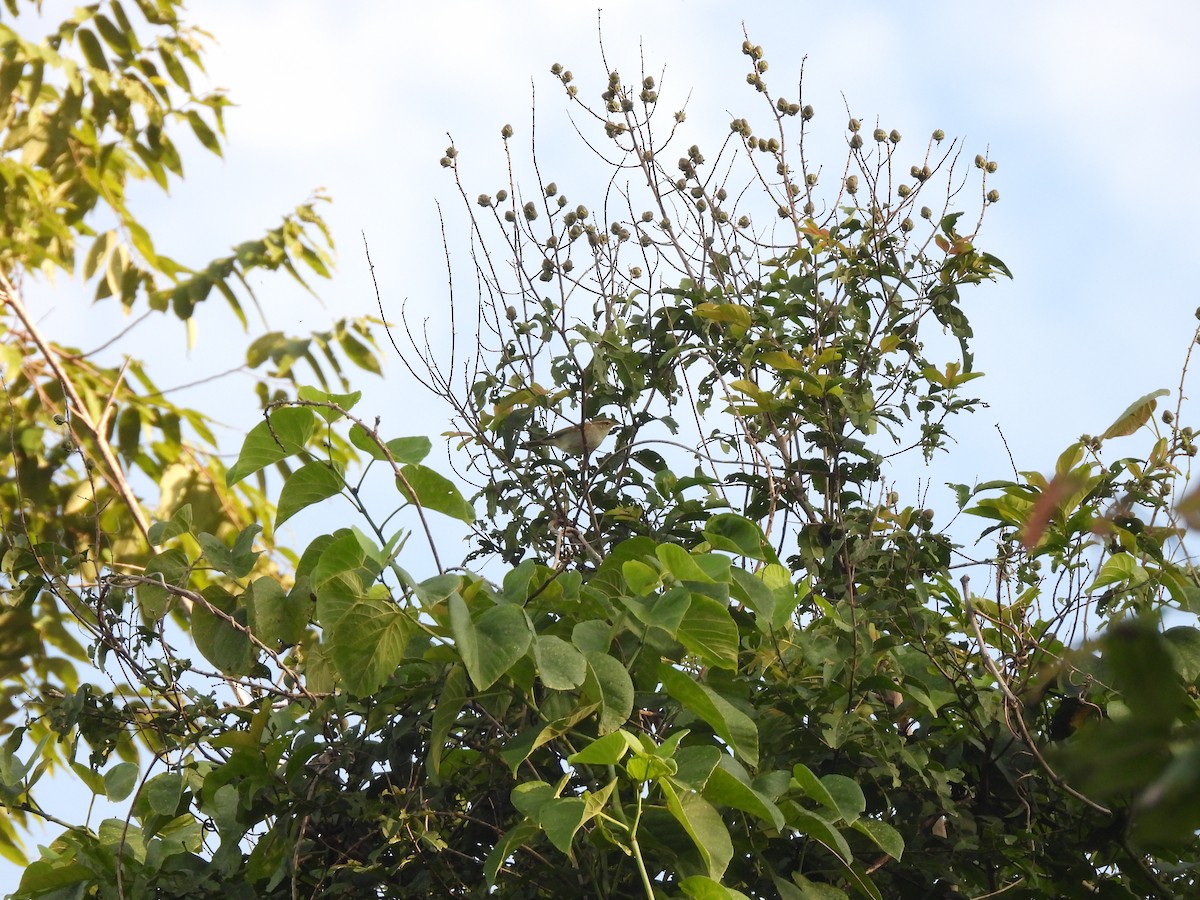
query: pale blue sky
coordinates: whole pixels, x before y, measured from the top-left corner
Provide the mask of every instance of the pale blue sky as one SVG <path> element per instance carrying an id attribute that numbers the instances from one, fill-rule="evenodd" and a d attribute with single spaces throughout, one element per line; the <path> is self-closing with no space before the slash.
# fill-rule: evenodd
<path id="1" fill-rule="evenodd" d="M 976 331 L 976 365 L 989 376 L 972 384 L 992 407 L 957 426 L 960 448 L 931 468 L 902 471 L 897 489 L 911 496 L 920 477 L 940 483 L 1004 477 L 1010 470 L 995 427 L 1000 424 L 1020 468 L 1049 470 L 1059 451 L 1083 432 L 1100 432 L 1134 399 L 1159 387 L 1175 388 L 1200 297 L 1192 271 L 1200 236 L 1200 178 L 1191 155 L 1199 146 L 1200 6 L 1178 2 L 780 3 L 642 2 L 604 3 L 603 26 L 607 52 L 621 71 L 667 67 L 661 96 L 673 107 L 690 91 L 689 126 L 700 144 L 722 140 L 731 115 L 755 115 L 759 100 L 743 81 L 742 26 L 766 49 L 772 85 L 792 85 L 807 54 L 805 95 L 831 140 L 841 139 L 846 103 L 858 118 L 922 138 L 936 127 L 964 138 L 968 157 L 987 148 L 1000 167 L 991 182 L 1003 199 L 990 211 L 979 244 L 1007 262 L 1016 279 L 970 291 L 966 307 Z M 260 282 L 260 295 L 273 326 L 295 331 L 325 327 L 333 317 L 376 312 L 359 233 L 368 236 L 390 314 L 407 297 L 410 311 L 439 325 L 445 319 L 445 272 L 434 202 L 458 209 L 452 181 L 437 163 L 452 133 L 471 194 L 501 186 L 499 128 L 508 121 L 527 137 L 532 86 L 536 88 L 542 170 L 584 200 L 588 179 L 550 63 L 568 64 L 585 94 L 602 90 L 594 4 L 560 2 L 414 4 L 304 0 L 194 0 L 189 16 L 219 40 L 208 57 L 212 81 L 232 92 L 226 160 L 190 154 L 187 179 L 166 199 L 145 191 L 144 216 L 164 251 L 197 266 L 261 231 L 318 186 L 334 197 L 328 213 L 339 247 L 339 270 L 333 282 L 318 286 L 324 308 L 280 278 Z M 185 357 L 182 329 L 155 329 L 123 349 L 151 360 L 161 386 L 189 382 L 237 364 L 245 350 L 229 315 L 215 308 L 202 311 L 198 346 Z M 388 362 L 386 383 L 360 379 L 367 393 L 361 409 L 380 414 L 395 433 L 436 435 L 446 429 L 446 411 L 418 393 L 396 361 Z M 81 316 L 76 292 L 38 293 L 44 330 L 52 336 L 89 347 L 112 329 L 111 309 Z M 257 416 L 248 378 L 235 377 L 215 391 L 179 397 L 243 427 Z M 465 262 L 465 231 L 450 229 L 451 249 Z M 59 814 L 75 818 L 79 799 L 65 796 Z M 18 872 L 0 869 L 0 890 L 13 887 Z"/>

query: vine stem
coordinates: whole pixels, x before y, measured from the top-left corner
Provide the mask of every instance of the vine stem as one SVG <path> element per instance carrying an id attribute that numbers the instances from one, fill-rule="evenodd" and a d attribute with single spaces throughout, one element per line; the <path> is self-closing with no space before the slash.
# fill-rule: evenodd
<path id="1" fill-rule="evenodd" d="M 105 435 L 105 421 L 94 422 L 87 407 L 60 362 L 58 354 L 41 333 L 27 311 L 16 288 L 6 274 L 0 271 L 0 298 L 11 308 L 24 327 L 62 387 L 64 394 L 69 400 L 71 417 L 82 422 L 95 439 L 96 446 L 108 469 L 108 480 L 124 502 L 142 536 L 149 545 L 149 523 L 141 505 L 125 477 L 122 469 Z M 112 402 L 112 397 L 103 412 L 105 417 L 111 414 Z"/>
<path id="2" fill-rule="evenodd" d="M 633 822 L 629 825 L 630 844 L 648 900 L 654 900 L 654 891 L 641 852 L 637 836 L 637 831 L 642 813 L 642 798 L 640 789 L 636 794 L 636 810 Z"/>
<path id="3" fill-rule="evenodd" d="M 1052 781 L 1069 794 L 1092 809 L 1104 815 L 1112 816 L 1112 810 L 1092 800 L 1071 786 L 1056 772 L 1050 766 L 1038 749 L 1021 712 L 1021 702 L 1016 696 L 988 651 L 969 592 L 969 575 L 963 575 L 961 579 L 963 605 L 968 617 L 979 646 L 979 651 L 985 667 L 995 680 L 1005 699 L 1006 704 L 1014 716 L 1026 746 L 1031 754 Z"/>

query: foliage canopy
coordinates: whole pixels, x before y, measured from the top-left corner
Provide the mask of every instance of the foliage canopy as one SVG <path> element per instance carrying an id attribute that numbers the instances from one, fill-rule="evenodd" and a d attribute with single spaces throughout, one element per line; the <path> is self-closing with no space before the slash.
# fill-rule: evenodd
<path id="1" fill-rule="evenodd" d="M 1010 273 L 977 243 L 997 164 L 937 132 L 910 158 L 901 132 L 849 121 L 841 171 L 808 159 L 815 110 L 769 89 L 762 48 L 743 43 L 762 127 L 737 117 L 718 148 L 684 147 L 685 114 L 663 112 L 655 77 L 612 74 L 592 108 L 562 65 L 552 67 L 610 179 L 599 204 L 574 203 L 539 173 L 476 196 L 457 147 L 442 158 L 470 216 L 473 327 L 439 354 L 407 319 L 389 336 L 412 376 L 449 404 L 457 479 L 429 464 L 430 439 L 386 434 L 360 414 L 346 363 L 378 373 L 370 321 L 344 321 L 309 337 L 262 333 L 247 348 L 263 415 L 230 468 L 221 463 L 205 414 L 167 403 L 136 359 L 110 369 L 40 333 L 21 296 L 24 280 L 55 267 L 95 284 L 96 298 L 191 321 L 214 291 L 241 313 L 255 268 L 328 276 L 330 239 L 313 201 L 225 258 L 194 269 L 160 255 L 124 199 L 130 178 L 165 186 L 182 174 L 177 131 L 220 153 L 224 96 L 194 94 L 204 36 L 182 24 L 176 0 L 107 1 L 83 8 L 37 45 L 0 23 L 0 203 L 0 332 L 7 419 L 0 486 L 4 745 L 0 749 L 0 852 L 24 862 L 18 829 L 46 813 L 38 801 L 48 772 L 128 807 L 126 817 L 72 823 L 27 866 L 17 897 L 563 896 L 737 898 L 1174 896 L 1194 891 L 1200 821 L 1199 630 L 1161 616 L 1200 611 L 1200 592 L 1184 538 L 1200 514 L 1184 487 L 1196 447 L 1179 405 L 1155 418 L 1162 391 L 1140 398 L 1104 432 L 1069 444 L 1053 470 L 957 487 L 958 510 L 987 520 L 980 542 L 963 548 L 930 510 L 905 504 L 887 481 L 892 456 L 944 452 L 953 415 L 979 407 L 963 289 Z M 607 414 L 618 422 L 606 444 L 571 455 L 541 438 Z M 295 550 L 275 545 L 275 526 L 319 509 L 324 532 Z M 473 543 L 462 565 L 443 563 L 438 517 L 470 525 Z M 436 572 L 412 575 L 411 536 L 427 541 Z M 1131 435 L 1152 437 L 1149 453 L 1113 458 L 1109 446 Z M 372 468 L 395 485 L 391 497 L 362 488 Z M 512 127 L 500 132 L 510 172 L 520 168 Z M 359 518 L 338 525 L 334 498 L 349 499 Z"/>

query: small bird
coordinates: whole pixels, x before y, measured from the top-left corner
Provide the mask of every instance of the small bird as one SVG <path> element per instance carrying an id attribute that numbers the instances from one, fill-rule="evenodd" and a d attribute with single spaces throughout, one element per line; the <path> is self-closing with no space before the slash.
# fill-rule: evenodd
<path id="1" fill-rule="evenodd" d="M 575 424 L 559 430 L 544 437 L 530 441 L 530 446 L 551 446 L 570 454 L 579 455 L 593 452 L 607 436 L 611 430 L 619 424 L 616 420 L 605 416 L 599 416 L 581 424 Z"/>

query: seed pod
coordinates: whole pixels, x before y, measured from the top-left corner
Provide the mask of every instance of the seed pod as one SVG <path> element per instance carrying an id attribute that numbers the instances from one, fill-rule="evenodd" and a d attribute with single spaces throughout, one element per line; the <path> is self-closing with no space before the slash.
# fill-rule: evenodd
<path id="1" fill-rule="evenodd" d="M 477 202 L 479 206 L 487 208 L 492 205 L 492 198 L 486 194 L 480 194 L 477 199 Z"/>
<path id="2" fill-rule="evenodd" d="M 873 132 L 873 136 L 874 140 L 878 142 L 884 142 L 887 138 L 887 134 L 885 130 L 881 128 L 876 128 Z"/>
<path id="3" fill-rule="evenodd" d="M 863 145 L 863 140 L 860 134 L 854 134 L 850 141 L 850 147 L 853 149 L 860 149 Z"/>
<path id="4" fill-rule="evenodd" d="M 910 218 L 906 217 L 900 224 L 901 231 L 905 232 L 909 232 L 913 230 L 914 224 Z"/>
<path id="5" fill-rule="evenodd" d="M 994 203 L 998 202 L 1000 198 L 1000 192 L 996 189 L 992 189 L 987 192 L 986 198 L 989 203 Z"/>
<path id="6" fill-rule="evenodd" d="M 861 122 L 854 118 L 850 118 L 848 125 L 848 129 L 852 132 L 858 132 L 861 127 Z"/>
<path id="7" fill-rule="evenodd" d="M 810 187 L 816 186 L 818 182 L 818 173 L 808 173 L 805 177 L 805 184 Z"/>
<path id="8" fill-rule="evenodd" d="M 935 130 L 932 134 L 933 140 L 940 143 L 945 137 L 945 132 L 940 128 Z"/>
<path id="9" fill-rule="evenodd" d="M 503 202 L 507 200 L 509 195 L 506 189 L 502 189 L 497 192 L 496 198 L 498 202 Z"/>
<path id="10" fill-rule="evenodd" d="M 558 191 L 557 186 L 555 182 L 551 182 L 545 186 L 545 194 L 548 198 L 556 195 Z"/>
<path id="11" fill-rule="evenodd" d="M 845 190 L 852 195 L 856 194 L 858 187 L 858 177 L 855 175 L 850 175 L 845 180 Z"/>
<path id="12" fill-rule="evenodd" d="M 815 109 L 810 105 L 805 105 L 801 111 L 801 116 L 804 121 L 809 121 L 815 116 Z"/>
<path id="13" fill-rule="evenodd" d="M 989 173 L 995 173 L 998 169 L 998 163 L 994 161 L 989 160 L 986 165 L 986 171 Z"/>
<path id="14" fill-rule="evenodd" d="M 931 219 L 932 215 L 932 210 L 927 206 L 923 206 L 920 211 L 921 217 L 925 219 Z"/>
<path id="15" fill-rule="evenodd" d="M 502 127 L 501 132 L 502 138 L 506 140 L 512 137 L 513 133 L 513 129 L 510 124 L 506 124 Z"/>
<path id="16" fill-rule="evenodd" d="M 898 144 L 901 140 L 901 134 L 898 130 L 894 129 L 888 135 L 890 141 L 894 144 Z"/>

